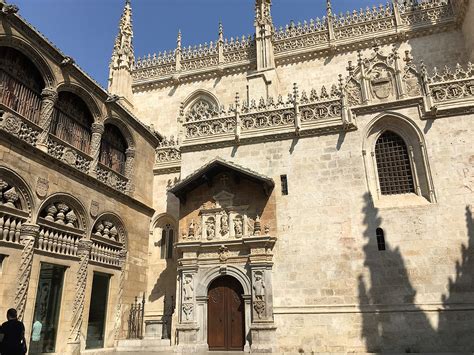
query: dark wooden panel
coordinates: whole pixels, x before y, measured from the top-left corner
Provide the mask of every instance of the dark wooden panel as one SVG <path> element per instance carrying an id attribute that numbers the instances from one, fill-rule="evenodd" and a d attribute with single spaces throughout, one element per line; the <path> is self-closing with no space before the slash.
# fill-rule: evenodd
<path id="1" fill-rule="evenodd" d="M 245 333 L 244 320 L 244 303 L 242 298 L 243 290 L 239 282 L 235 279 L 229 276 L 225 276 L 217 279 L 210 285 L 208 293 L 209 298 L 208 303 L 208 342 L 210 350 L 243 350 L 245 342 L 244 333 Z"/>

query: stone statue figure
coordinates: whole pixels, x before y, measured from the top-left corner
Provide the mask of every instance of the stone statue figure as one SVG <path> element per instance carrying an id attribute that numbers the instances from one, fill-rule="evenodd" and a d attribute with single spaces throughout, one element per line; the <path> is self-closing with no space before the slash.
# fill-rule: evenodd
<path id="1" fill-rule="evenodd" d="M 224 211 L 221 217 L 221 235 L 226 235 L 229 231 L 229 219 L 227 213 Z"/>
<path id="2" fill-rule="evenodd" d="M 242 227 L 243 229 L 243 222 L 241 218 L 235 218 L 234 221 L 234 227 L 235 235 L 237 236 L 241 236 L 243 232 Z"/>
<path id="3" fill-rule="evenodd" d="M 209 240 L 213 240 L 215 236 L 215 226 L 213 222 L 214 221 L 209 221 L 206 223 L 206 227 L 207 239 Z"/>
<path id="4" fill-rule="evenodd" d="M 184 301 L 187 301 L 192 300 L 193 296 L 193 292 L 192 277 L 191 275 L 186 275 L 184 279 L 183 288 L 183 293 Z"/>
<path id="5" fill-rule="evenodd" d="M 261 272 L 256 272 L 254 281 L 253 286 L 254 293 L 255 299 L 260 301 L 264 301 L 265 291 L 265 284 L 263 278 L 263 273 Z"/>

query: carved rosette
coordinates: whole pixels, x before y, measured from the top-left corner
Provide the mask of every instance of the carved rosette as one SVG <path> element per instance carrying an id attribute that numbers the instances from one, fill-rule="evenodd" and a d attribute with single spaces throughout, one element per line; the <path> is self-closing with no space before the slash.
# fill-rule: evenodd
<path id="1" fill-rule="evenodd" d="M 44 130 L 40 134 L 38 140 L 38 144 L 41 145 L 47 146 L 47 143 L 51 124 L 54 107 L 58 98 L 58 93 L 52 89 L 44 88 L 41 94 L 42 98 L 40 113 L 39 126 Z"/>
<path id="2" fill-rule="evenodd" d="M 69 343 L 78 343 L 80 340 L 80 334 L 82 325 L 85 297 L 85 292 L 87 280 L 87 274 L 90 255 L 92 244 L 91 240 L 79 240 L 77 255 L 79 258 L 79 268 L 76 276 L 77 284 L 76 282 L 75 296 L 73 306 L 73 310 L 72 323 L 69 338 Z"/>
<path id="3" fill-rule="evenodd" d="M 14 306 L 17 310 L 19 319 L 21 319 L 25 310 L 28 289 L 33 259 L 34 251 L 35 241 L 39 233 L 39 226 L 35 224 L 28 224 L 26 223 L 22 225 L 20 233 L 20 238 L 23 249 L 21 255 L 21 260 L 18 275 L 18 285 L 15 297 Z"/>

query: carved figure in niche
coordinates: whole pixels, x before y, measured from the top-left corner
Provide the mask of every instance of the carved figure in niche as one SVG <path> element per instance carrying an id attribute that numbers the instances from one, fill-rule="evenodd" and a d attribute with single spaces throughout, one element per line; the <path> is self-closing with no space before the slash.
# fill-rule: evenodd
<path id="1" fill-rule="evenodd" d="M 206 222 L 206 235 L 208 240 L 213 240 L 215 237 L 215 222 L 213 218 L 211 216 Z"/>
<path id="2" fill-rule="evenodd" d="M 183 295 L 184 301 L 187 301 L 192 300 L 193 296 L 193 287 L 192 282 L 193 280 L 191 275 L 185 275 L 183 283 Z"/>
<path id="3" fill-rule="evenodd" d="M 188 238 L 190 239 L 194 239 L 195 233 L 195 225 L 194 220 L 192 220 L 189 226 L 188 231 Z"/>
<path id="4" fill-rule="evenodd" d="M 255 300 L 264 301 L 265 295 L 265 284 L 263 278 L 263 272 L 261 271 L 257 271 L 254 275 L 254 280 L 253 287 Z"/>
<path id="5" fill-rule="evenodd" d="M 416 74 L 413 70 L 409 69 L 408 69 L 405 74 L 404 79 L 406 85 L 406 89 L 408 96 L 416 96 L 421 95 L 421 89 L 420 87 L 418 78 Z"/>
<path id="6" fill-rule="evenodd" d="M 221 228 L 220 232 L 222 236 L 225 236 L 229 231 L 229 219 L 227 214 L 228 213 L 224 211 L 222 212 L 221 221 Z"/>
<path id="7" fill-rule="evenodd" d="M 241 216 L 237 216 L 234 220 L 234 230 L 236 238 L 238 238 L 242 237 L 243 231 L 243 221 Z"/>
<path id="8" fill-rule="evenodd" d="M 378 65 L 373 67 L 371 75 L 371 81 L 372 91 L 375 97 L 379 99 L 385 99 L 392 95 L 392 85 L 391 74 L 385 66 Z"/>

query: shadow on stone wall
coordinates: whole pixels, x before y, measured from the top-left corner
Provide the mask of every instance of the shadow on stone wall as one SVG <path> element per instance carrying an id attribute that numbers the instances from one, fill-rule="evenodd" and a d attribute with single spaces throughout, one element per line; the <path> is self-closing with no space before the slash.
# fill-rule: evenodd
<path id="1" fill-rule="evenodd" d="M 448 295 L 441 296 L 444 309 L 438 310 L 439 319 L 437 328 L 428 320 L 428 316 L 415 302 L 416 291 L 410 281 L 403 257 L 398 247 L 393 249 L 386 239 L 386 251 L 378 251 L 375 229 L 381 227 L 382 221 L 378 209 L 374 207 L 369 194 L 364 194 L 364 209 L 363 207 L 365 229 L 364 236 L 367 242 L 363 248 L 365 257 L 365 266 L 369 269 L 370 279 L 370 290 L 367 286 L 367 282 L 361 274 L 358 279 L 359 303 L 362 319 L 362 326 L 361 337 L 365 341 L 367 352 L 385 352 L 389 351 L 404 352 L 419 352 L 460 351 L 474 350 L 474 311 L 465 309 L 453 311 L 448 309 L 453 306 L 458 309 L 460 304 L 470 299 L 473 303 L 472 293 L 474 289 L 473 283 L 474 265 L 474 224 L 471 210 L 466 206 L 466 216 L 469 245 L 461 247 L 462 259 L 457 265 L 456 280 L 449 280 Z M 431 247 L 426 244 L 426 252 Z"/>

